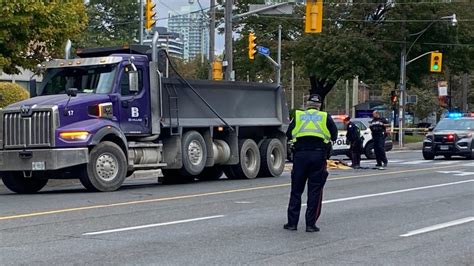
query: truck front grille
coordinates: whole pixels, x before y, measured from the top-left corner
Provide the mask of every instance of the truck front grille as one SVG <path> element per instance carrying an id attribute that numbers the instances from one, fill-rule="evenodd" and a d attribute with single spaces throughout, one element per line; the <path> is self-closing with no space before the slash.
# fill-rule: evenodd
<path id="1" fill-rule="evenodd" d="M 31 116 L 25 117 L 18 112 L 8 113 L 4 113 L 3 122 L 4 122 L 3 126 L 4 146 L 5 149 L 32 147 L 48 147 L 52 146 L 52 139 L 54 131 L 52 127 L 52 111 L 33 111 Z"/>

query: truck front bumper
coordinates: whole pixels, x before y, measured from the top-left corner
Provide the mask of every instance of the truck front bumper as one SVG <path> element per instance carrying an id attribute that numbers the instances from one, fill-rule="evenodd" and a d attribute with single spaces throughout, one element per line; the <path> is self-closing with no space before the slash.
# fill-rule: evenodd
<path id="1" fill-rule="evenodd" d="M 87 163 L 89 162 L 89 153 L 88 148 L 66 148 L 62 149 L 49 149 L 3 150 L 0 151 L 0 171 L 36 171 L 55 170 L 69 167 Z"/>

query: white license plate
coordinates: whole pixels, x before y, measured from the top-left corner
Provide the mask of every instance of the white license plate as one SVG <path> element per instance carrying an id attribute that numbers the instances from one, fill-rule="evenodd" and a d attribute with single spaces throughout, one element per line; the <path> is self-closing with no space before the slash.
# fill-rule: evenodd
<path id="1" fill-rule="evenodd" d="M 45 162 L 43 161 L 39 162 L 32 162 L 32 170 L 45 170 Z"/>
<path id="2" fill-rule="evenodd" d="M 445 145 L 441 145 L 440 148 L 440 150 L 449 150 L 449 146 Z"/>

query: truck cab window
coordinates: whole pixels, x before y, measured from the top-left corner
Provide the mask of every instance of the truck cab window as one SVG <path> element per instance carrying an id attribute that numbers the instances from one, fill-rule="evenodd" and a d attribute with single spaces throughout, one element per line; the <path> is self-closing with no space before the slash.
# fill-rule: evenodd
<path id="1" fill-rule="evenodd" d="M 113 85 L 113 81 L 115 77 L 116 65 L 94 65 L 92 66 L 69 67 L 61 68 L 51 68 L 46 71 L 43 86 L 41 87 L 38 95 L 52 95 L 65 93 L 68 88 L 77 88 L 79 93 L 87 93 L 106 94 L 111 92 Z"/>
<path id="2" fill-rule="evenodd" d="M 120 83 L 120 92 L 122 96 L 132 95 L 136 93 L 130 91 L 129 84 L 129 76 L 127 71 L 123 71 L 121 76 Z M 141 68 L 137 68 L 138 73 L 138 77 L 139 81 L 138 80 L 139 87 L 139 91 L 135 94 L 139 94 L 142 90 L 143 84 L 143 71 Z"/>

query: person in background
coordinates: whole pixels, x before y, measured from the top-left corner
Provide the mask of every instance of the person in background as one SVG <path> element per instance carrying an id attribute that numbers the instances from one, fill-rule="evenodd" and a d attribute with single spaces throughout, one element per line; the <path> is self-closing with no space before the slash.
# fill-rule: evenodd
<path id="1" fill-rule="evenodd" d="M 389 126 L 389 122 L 384 118 L 382 118 L 379 111 L 373 111 L 373 118 L 370 122 L 370 129 L 372 133 L 372 137 L 374 145 L 374 150 L 376 158 L 377 163 L 375 167 L 381 170 L 385 169 L 387 167 L 388 161 L 386 157 L 385 150 L 384 146 L 385 146 L 386 131 Z"/>
<path id="2" fill-rule="evenodd" d="M 287 212 L 288 218 L 288 222 L 284 225 L 284 229 L 293 231 L 297 229 L 301 207 L 301 197 L 307 181 L 308 184 L 308 195 L 306 215 L 306 232 L 318 232 L 319 229 L 316 224 L 321 212 L 323 189 L 328 176 L 326 158 L 327 160 L 328 145 L 337 139 L 337 127 L 329 114 L 320 110 L 322 102 L 320 95 L 311 95 L 306 103 L 306 111 L 296 110 L 295 116 L 290 125 L 286 134 L 289 139 L 295 140 L 294 147 L 293 167 L 291 177 L 291 193 Z"/>
<path id="3" fill-rule="evenodd" d="M 362 141 L 360 133 L 360 129 L 352 122 L 350 117 L 346 117 L 343 121 L 347 131 L 346 137 L 346 141 L 350 146 L 351 159 L 352 163 L 351 167 L 355 169 L 360 169 L 361 154 L 363 141 Z"/>

